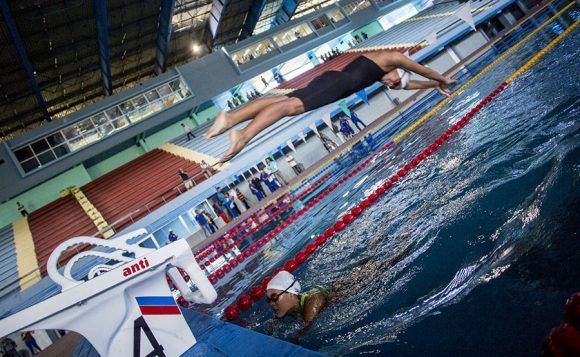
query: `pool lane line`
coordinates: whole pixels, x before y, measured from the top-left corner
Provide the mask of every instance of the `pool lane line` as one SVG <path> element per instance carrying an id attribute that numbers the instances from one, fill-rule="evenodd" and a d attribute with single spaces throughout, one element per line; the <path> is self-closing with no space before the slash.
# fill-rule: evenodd
<path id="1" fill-rule="evenodd" d="M 401 140 L 405 136 L 415 129 L 439 110 L 453 98 L 464 91 L 468 87 L 499 63 L 506 58 L 550 23 L 575 4 L 571 2 L 550 18 L 501 55 L 477 74 L 446 98 L 439 103 L 429 111 L 399 134 L 389 143 L 387 143 L 385 149 L 390 145 Z M 233 249 L 234 245 L 241 243 L 263 226 L 264 225 L 260 225 L 244 234 L 222 251 L 220 255 L 221 257 L 225 253 Z M 393 119 L 400 112 L 407 109 L 407 106 L 380 123 L 374 131 L 369 131 L 369 133 L 374 133 L 382 128 L 385 124 Z M 326 163 L 333 161 L 339 155 L 341 155 L 347 152 L 361 141 L 358 141 L 350 144 L 339 153 L 334 155 L 333 157 L 326 161 Z M 512 31 L 520 27 L 520 26 L 513 28 L 504 35 L 504 36 L 493 41 L 482 49 L 479 50 L 479 52 L 485 51 Z M 210 280 L 215 281 L 224 277 L 225 276 L 224 272 L 218 269 L 213 276 L 210 274 Z M 218 247 L 214 244 L 217 240 L 207 246 L 214 247 L 207 253 L 203 259 L 207 258 L 210 253 L 214 251 Z M 518 73 L 514 73 L 508 80 L 512 77 L 514 78 L 522 72 L 526 70 L 526 68 L 520 68 Z M 526 21 L 544 9 L 542 8 L 532 15 Z M 229 266 L 226 266 L 226 273 L 230 271 Z M 204 267 L 211 265 L 211 260 L 210 263 L 205 263 Z M 242 262 L 245 258 L 241 257 L 238 263 Z M 289 192 L 287 191 L 278 196 L 279 197 Z M 279 215 L 283 211 L 279 211 L 275 216 Z M 286 227 L 283 222 L 282 224 L 282 229 Z M 211 258 L 209 258 L 214 260 L 220 256 Z M 379 154 L 383 151 L 381 150 L 376 154 Z M 545 49 L 544 53 L 550 49 Z M 527 68 L 531 67 L 527 63 Z M 571 27 L 575 27 L 574 23 Z M 237 265 L 235 261 L 233 265 Z M 271 235 L 271 231 L 268 235 Z M 549 4 L 543 5 L 548 6 Z M 327 169 L 328 167 L 323 168 Z"/>
<path id="2" fill-rule="evenodd" d="M 235 304 L 230 304 L 224 311 L 224 316 L 228 321 L 233 321 L 239 318 L 241 312 L 250 309 L 254 303 L 264 297 L 267 284 L 278 271 L 284 270 L 292 272 L 308 259 L 315 251 L 351 223 L 366 209 L 371 206 L 398 181 L 403 178 L 413 169 L 432 154 L 456 132 L 465 126 L 471 118 L 503 91 L 507 85 L 529 69 L 568 35 L 578 27 L 580 20 L 577 20 L 570 26 L 511 75 L 498 87 L 482 100 L 455 124 L 396 173 L 387 181 L 362 201 L 348 213 L 335 222 L 333 226 L 325 230 L 323 234 L 318 235 L 314 241 L 306 245 L 306 247 L 284 263 L 283 267 L 276 268 L 271 276 L 265 277 L 260 284 L 252 288 L 249 295 L 243 294 L 237 299 Z M 262 244 L 253 244 L 260 246 L 270 240 L 265 237 L 260 240 Z M 368 159 L 352 171 L 355 173 Z M 351 172 L 348 177 L 352 177 Z"/>

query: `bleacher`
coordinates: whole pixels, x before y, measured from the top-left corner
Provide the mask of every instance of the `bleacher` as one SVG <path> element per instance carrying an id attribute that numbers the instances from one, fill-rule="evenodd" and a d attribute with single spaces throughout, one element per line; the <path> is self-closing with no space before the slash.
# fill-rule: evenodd
<path id="1" fill-rule="evenodd" d="M 89 200 L 99 211 L 108 223 L 114 225 L 115 229 L 120 229 L 131 223 L 131 219 L 139 218 L 179 195 L 179 191 L 174 188 L 183 183 L 177 171 L 182 168 L 198 183 L 204 179 L 200 166 L 196 163 L 168 153 L 162 150 L 155 149 L 140 157 L 89 183 L 80 188 Z M 132 217 L 122 220 L 131 212 L 148 204 L 152 203 Z"/>
<path id="2" fill-rule="evenodd" d="M 68 195 L 54 201 L 43 207 L 31 213 L 28 218 L 28 222 L 34 243 L 36 254 L 41 272 L 44 276 L 46 272 L 46 261 L 56 246 L 70 238 L 78 236 L 93 235 L 96 233 L 97 229 L 80 205 L 72 195 Z"/>
<path id="3" fill-rule="evenodd" d="M 0 229 L 0 298 L 8 294 L 17 289 L 18 287 L 10 284 L 18 279 L 17 261 L 12 225 L 9 225 Z"/>
<path id="4" fill-rule="evenodd" d="M 450 15 L 464 5 L 457 2 L 452 2 L 434 6 L 427 9 L 381 33 L 374 36 L 354 47 L 348 52 L 362 52 L 367 51 L 373 48 L 389 46 L 414 45 L 423 41 L 435 29 L 439 32 L 448 26 L 461 20 Z M 496 4 L 495 0 L 490 1 L 481 1 L 472 3 L 472 13 L 474 17 L 483 11 Z"/>

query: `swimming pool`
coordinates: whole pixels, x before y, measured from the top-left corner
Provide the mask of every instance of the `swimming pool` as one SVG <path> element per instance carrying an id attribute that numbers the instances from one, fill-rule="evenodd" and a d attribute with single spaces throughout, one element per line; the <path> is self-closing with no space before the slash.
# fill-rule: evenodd
<path id="1" fill-rule="evenodd" d="M 357 276 L 358 283 L 349 295 L 333 303 L 315 321 L 301 346 L 329 354 L 390 353 L 400 355 L 445 355 L 468 352 L 472 355 L 526 355 L 539 353 L 542 338 L 560 319 L 563 303 L 580 281 L 580 245 L 578 241 L 580 152 L 579 139 L 580 84 L 578 80 L 580 36 L 575 30 L 527 72 L 520 76 L 433 155 L 398 182 L 353 224 L 337 234 L 309 258 L 295 273 L 305 289 L 316 285 L 330 285 L 342 276 L 349 276 L 362 261 L 395 262 L 387 268 Z M 207 311 L 217 315 L 238 295 L 304 246 L 312 237 L 322 232 L 369 193 L 432 142 L 557 35 L 565 23 L 548 26 L 469 87 L 411 133 L 396 143 L 280 233 L 275 241 L 228 281 L 218 286 L 222 301 Z M 290 319 L 271 323 L 272 314 L 265 302 L 261 301 L 241 317 L 240 325 L 281 338 L 292 338 L 301 326 Z M 362 151 L 356 160 L 344 163 L 333 178 L 348 171 L 366 155 Z M 375 136 L 376 148 L 389 141 L 397 133 L 385 130 L 385 136 Z M 417 112 L 402 120 L 413 123 L 422 113 Z M 571 10 L 566 20 L 577 18 L 577 10 Z M 325 185 L 311 192 L 310 199 L 323 190 Z M 481 67 L 467 65 L 467 70 L 476 72 Z"/>

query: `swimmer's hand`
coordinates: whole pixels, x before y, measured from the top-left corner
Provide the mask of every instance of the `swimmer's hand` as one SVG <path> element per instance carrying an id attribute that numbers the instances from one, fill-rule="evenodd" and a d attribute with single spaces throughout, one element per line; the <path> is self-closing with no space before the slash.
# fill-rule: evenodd
<path id="1" fill-rule="evenodd" d="M 439 84 L 436 88 L 439 92 L 440 93 L 447 97 L 451 94 L 451 92 L 449 88 L 449 86 L 454 84 L 458 81 L 446 77 L 444 82 L 439 82 Z"/>

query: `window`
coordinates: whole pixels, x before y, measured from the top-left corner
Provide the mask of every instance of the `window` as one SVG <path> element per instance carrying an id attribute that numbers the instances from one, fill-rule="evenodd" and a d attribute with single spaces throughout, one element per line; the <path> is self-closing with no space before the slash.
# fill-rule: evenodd
<path id="1" fill-rule="evenodd" d="M 334 23 L 338 22 L 344 19 L 344 15 L 343 14 L 339 9 L 335 9 L 326 13 L 331 22 Z"/>
<path id="2" fill-rule="evenodd" d="M 275 49 L 275 48 L 271 40 L 267 39 L 237 52 L 233 54 L 232 59 L 239 65 L 250 61 L 269 53 Z"/>
<path id="3" fill-rule="evenodd" d="M 330 26 L 330 22 L 329 21 L 325 15 L 323 15 L 313 20 L 311 20 L 311 24 L 313 25 L 316 30 L 319 30 L 326 27 Z"/>
<path id="4" fill-rule="evenodd" d="M 158 99 L 159 99 L 159 95 L 156 90 L 152 90 L 146 93 L 145 92 L 145 96 L 149 102 L 153 102 Z"/>
<path id="5" fill-rule="evenodd" d="M 19 161 L 24 161 L 34 156 L 32 149 L 28 146 L 26 146 L 18 150 L 14 151 L 14 153 L 16 157 Z"/>
<path id="6" fill-rule="evenodd" d="M 190 95 L 188 88 L 180 79 L 175 79 L 170 82 L 161 85 L 142 94 L 137 95 L 121 103 L 48 135 L 24 146 L 13 149 L 14 154 L 25 172 L 29 172 L 60 158 L 91 143 L 101 140 L 117 130 L 130 125 L 132 121 L 138 121 L 160 111 L 164 108 L 182 100 Z"/>
<path id="7" fill-rule="evenodd" d="M 34 152 L 37 153 L 45 151 L 50 147 L 47 141 L 44 138 L 31 144 L 31 146 Z"/>
<path id="8" fill-rule="evenodd" d="M 370 1 L 368 0 L 358 0 L 344 6 L 344 9 L 347 14 L 350 15 L 361 10 L 366 8 L 370 6 Z"/>
<path id="9" fill-rule="evenodd" d="M 273 37 L 274 40 L 280 47 L 290 43 L 299 39 L 306 36 L 310 35 L 312 32 L 311 28 L 306 24 L 301 24 L 281 33 L 278 34 Z"/>

